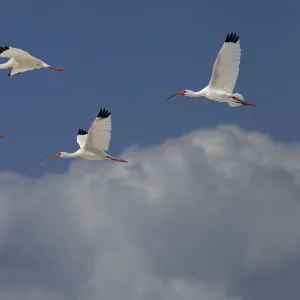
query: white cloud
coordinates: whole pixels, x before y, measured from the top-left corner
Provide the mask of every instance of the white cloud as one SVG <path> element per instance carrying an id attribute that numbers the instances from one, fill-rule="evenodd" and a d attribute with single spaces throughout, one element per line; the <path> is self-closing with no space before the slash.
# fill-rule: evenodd
<path id="1" fill-rule="evenodd" d="M 233 126 L 222 126 L 215 129 L 198 131 L 155 147 L 127 150 L 124 156 L 131 163 L 124 165 L 102 162 L 74 161 L 65 175 L 47 174 L 33 183 L 31 179 L 8 173 L 0 173 L 0 298 L 8 300 L 26 299 L 61 300 L 77 299 L 94 300 L 157 300 L 250 300 L 281 299 L 284 294 L 288 300 L 300 299 L 300 286 L 286 277 L 297 278 L 300 266 L 300 147 L 296 145 L 280 144 L 259 133 L 247 132 Z"/>

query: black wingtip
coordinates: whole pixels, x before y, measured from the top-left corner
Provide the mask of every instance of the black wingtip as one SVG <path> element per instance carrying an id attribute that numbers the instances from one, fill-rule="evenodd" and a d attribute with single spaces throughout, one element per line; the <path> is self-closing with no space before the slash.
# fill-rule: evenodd
<path id="1" fill-rule="evenodd" d="M 236 35 L 236 33 L 229 33 L 231 34 L 227 34 L 225 41 L 225 43 L 237 43 L 239 39 L 239 36 Z"/>
<path id="2" fill-rule="evenodd" d="M 88 132 L 82 129 L 79 129 L 78 132 L 77 136 L 78 135 L 84 135 L 88 134 Z"/>
<path id="3" fill-rule="evenodd" d="M 7 46 L 3 46 L 5 47 L 0 46 L 0 54 L 7 50 L 9 50 L 9 47 Z"/>
<path id="4" fill-rule="evenodd" d="M 108 110 L 104 109 L 101 109 L 97 117 L 100 118 L 104 119 L 109 117 L 111 114 Z"/>

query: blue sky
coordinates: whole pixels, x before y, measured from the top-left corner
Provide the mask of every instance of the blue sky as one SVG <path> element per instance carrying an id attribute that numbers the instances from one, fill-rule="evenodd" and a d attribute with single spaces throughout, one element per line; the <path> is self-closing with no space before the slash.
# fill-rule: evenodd
<path id="1" fill-rule="evenodd" d="M 16 10 L 15 2 L 7 2 L 3 8 L 6 12 L 2 17 L 1 44 L 21 48 L 54 66 L 68 68 L 67 74 L 44 70 L 29 72 L 11 78 L 7 77 L 8 70 L 0 70 L 1 90 L 0 133 L 6 136 L 1 143 L 2 158 L 1 170 L 18 172 L 32 176 L 38 176 L 47 172 L 61 172 L 67 169 L 70 160 L 56 160 L 40 168 L 43 159 L 60 151 L 77 151 L 76 134 L 79 128 L 88 129 L 100 108 L 105 107 L 112 112 L 113 129 L 110 154 L 116 156 L 131 145 L 145 146 L 159 143 L 168 138 L 176 137 L 199 128 L 214 127 L 220 124 L 236 124 L 244 128 L 266 133 L 280 141 L 299 141 L 298 124 L 299 99 L 296 93 L 300 76 L 296 65 L 299 58 L 299 41 L 300 31 L 298 16 L 300 5 L 297 1 L 290 1 L 289 5 L 271 1 L 162 1 L 85 1 L 62 1 L 54 0 L 46 4 L 39 1 L 19 2 Z M 168 103 L 165 99 L 169 94 L 184 89 L 199 90 L 208 84 L 213 63 L 227 33 L 232 31 L 239 33 L 241 39 L 242 57 L 240 72 L 235 91 L 242 93 L 247 101 L 258 103 L 256 108 L 241 108 L 231 109 L 226 105 L 203 99 L 176 98 Z"/>

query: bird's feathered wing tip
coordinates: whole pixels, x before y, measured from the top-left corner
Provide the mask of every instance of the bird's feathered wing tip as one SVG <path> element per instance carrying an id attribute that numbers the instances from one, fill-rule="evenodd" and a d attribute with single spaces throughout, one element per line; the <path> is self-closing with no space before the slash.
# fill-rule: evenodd
<path id="1" fill-rule="evenodd" d="M 229 33 L 231 34 L 227 34 L 225 41 L 225 43 L 237 43 L 239 39 L 239 35 L 238 37 L 235 33 Z"/>
<path id="2" fill-rule="evenodd" d="M 7 50 L 9 50 L 9 47 L 7 46 L 3 46 L 5 47 L 0 46 L 0 54 Z"/>
<path id="3" fill-rule="evenodd" d="M 108 110 L 104 109 L 101 109 L 97 117 L 100 118 L 104 119 L 108 118 L 111 114 Z"/>
<path id="4" fill-rule="evenodd" d="M 84 135 L 88 134 L 88 132 L 82 129 L 79 129 L 77 135 Z"/>

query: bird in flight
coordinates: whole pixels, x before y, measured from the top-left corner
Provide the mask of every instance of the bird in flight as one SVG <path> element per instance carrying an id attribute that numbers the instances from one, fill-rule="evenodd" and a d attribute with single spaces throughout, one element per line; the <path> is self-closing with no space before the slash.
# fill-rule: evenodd
<path id="1" fill-rule="evenodd" d="M 5 58 L 10 58 L 6 63 L 0 64 L 0 69 L 5 69 L 12 68 L 11 73 L 8 74 L 9 77 L 13 75 L 19 74 L 28 71 L 36 69 L 45 68 L 51 69 L 57 71 L 66 71 L 65 69 L 52 67 L 41 60 L 33 56 L 29 53 L 23 50 L 16 48 L 5 46 L 0 48 L 0 57 Z"/>
<path id="2" fill-rule="evenodd" d="M 233 33 L 227 35 L 225 41 L 222 47 L 219 52 L 214 64 L 213 69 L 212 75 L 209 84 L 205 88 L 197 92 L 189 90 L 185 90 L 176 93 L 168 97 L 167 100 L 175 96 L 201 97 L 205 97 L 211 100 L 222 102 L 226 102 L 232 107 L 236 107 L 241 105 L 248 106 L 256 106 L 255 104 L 244 101 L 244 97 L 238 93 L 233 93 L 234 88 L 238 75 L 240 62 L 241 52 L 239 36 Z"/>
<path id="3" fill-rule="evenodd" d="M 104 150 L 108 150 L 109 145 L 111 137 L 111 131 L 112 127 L 111 122 L 111 113 L 105 109 L 101 109 L 98 115 L 92 124 L 88 132 L 82 129 L 79 129 L 77 135 L 77 142 L 81 148 L 74 153 L 60 152 L 46 159 L 42 164 L 42 166 L 45 162 L 54 158 L 73 158 L 80 157 L 89 160 L 104 160 L 106 159 L 118 162 L 123 162 L 128 163 L 126 160 L 115 158 L 107 154 Z"/>

